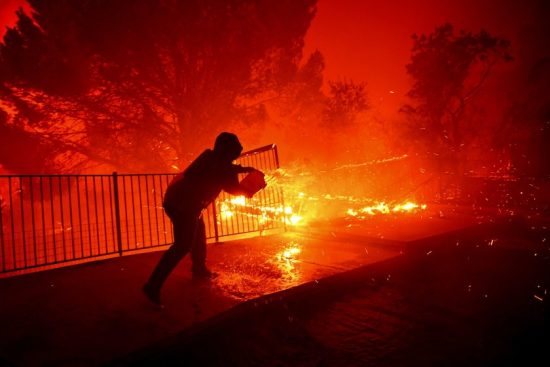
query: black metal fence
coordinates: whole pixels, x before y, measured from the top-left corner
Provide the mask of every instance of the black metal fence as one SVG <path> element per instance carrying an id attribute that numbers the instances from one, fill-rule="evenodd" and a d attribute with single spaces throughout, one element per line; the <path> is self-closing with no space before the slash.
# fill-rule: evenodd
<path id="1" fill-rule="evenodd" d="M 150 250 L 168 245 L 173 242 L 172 224 L 162 209 L 162 198 L 167 187 L 174 174 L 115 174 L 109 175 L 0 175 L 0 273 L 6 274 L 34 268 L 57 266 L 77 262 Z M 208 207 L 204 215 L 207 239 L 211 242 L 237 235 L 259 233 L 265 230 L 284 228 L 285 218 L 282 190 L 275 185 L 269 185 L 253 198 L 235 197 L 222 193 L 213 204 Z M 253 166 L 270 175 L 279 167 L 276 145 L 270 145 L 241 154 L 238 163 Z"/>

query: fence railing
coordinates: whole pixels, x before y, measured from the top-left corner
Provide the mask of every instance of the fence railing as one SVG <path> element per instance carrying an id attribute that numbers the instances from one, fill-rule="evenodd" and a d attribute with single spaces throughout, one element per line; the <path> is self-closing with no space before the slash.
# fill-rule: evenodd
<path id="1" fill-rule="evenodd" d="M 103 257 L 116 256 L 163 247 L 173 242 L 173 231 L 171 222 L 162 209 L 162 198 L 169 183 L 175 174 L 119 174 L 115 173 L 108 175 L 0 175 L 0 273 L 6 274 L 23 270 L 97 259 Z M 212 242 L 232 236 L 285 227 L 283 194 L 280 187 L 271 184 L 253 198 L 233 197 L 223 193 L 207 209 L 204 215 L 207 239 Z M 270 145 L 241 154 L 237 163 L 253 166 L 269 174 L 279 167 L 276 145 Z"/>

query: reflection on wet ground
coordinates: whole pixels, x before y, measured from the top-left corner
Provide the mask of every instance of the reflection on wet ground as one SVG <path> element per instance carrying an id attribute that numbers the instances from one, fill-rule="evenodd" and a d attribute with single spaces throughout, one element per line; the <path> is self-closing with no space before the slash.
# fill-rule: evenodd
<path id="1" fill-rule="evenodd" d="M 213 281 L 213 285 L 222 293 L 227 296 L 241 300 L 251 299 L 262 295 L 271 293 L 297 285 L 302 282 L 303 270 L 299 265 L 301 261 L 302 244 L 295 240 L 289 240 L 278 241 L 277 246 L 252 254 L 242 254 L 246 258 L 237 261 L 233 258 L 231 264 L 223 262 L 216 265 L 220 275 Z"/>
<path id="2" fill-rule="evenodd" d="M 333 233 L 329 236 L 323 235 L 324 241 L 317 240 L 310 234 L 287 233 L 278 237 L 251 239 L 244 247 L 237 243 L 227 243 L 214 249 L 215 253 L 212 262 L 212 267 L 219 275 L 213 282 L 213 288 L 223 296 L 241 301 L 247 300 L 286 289 L 340 272 L 356 268 L 363 265 L 386 259 L 399 254 L 399 250 L 385 244 L 373 244 L 370 240 L 363 238 L 362 242 L 353 241 L 346 237 L 345 233 Z"/>
<path id="3" fill-rule="evenodd" d="M 431 212 L 426 212 L 424 218 L 400 216 L 398 220 L 388 217 L 373 218 L 368 221 L 347 220 L 324 222 L 302 228 L 295 232 L 269 238 L 258 238 L 249 240 L 246 246 L 230 242 L 219 245 L 212 245 L 208 258 L 213 268 L 219 275 L 212 284 L 221 295 L 240 301 L 247 300 L 293 287 L 303 283 L 401 254 L 403 249 L 403 240 L 412 240 L 436 233 L 455 230 L 468 225 L 469 220 L 445 221 Z"/>
<path id="4" fill-rule="evenodd" d="M 364 268 L 354 275 L 353 281 L 342 278 L 323 290 L 277 300 L 255 312 L 243 312 L 196 335 L 184 344 L 171 347 L 155 355 L 157 361 L 174 361 L 224 366 L 239 365 L 286 366 L 399 366 L 436 365 L 459 366 L 514 365 L 548 365 L 550 358 L 546 350 L 550 342 L 550 294 L 550 247 L 547 240 L 548 233 L 546 229 L 518 236 L 513 235 L 460 238 L 450 237 L 433 250 L 424 250 L 391 260 L 382 265 Z M 299 260 L 298 250 L 285 249 L 296 256 L 296 263 L 285 264 L 285 251 L 280 247 L 278 261 L 266 267 L 271 271 L 291 275 L 287 279 L 291 280 Z"/>

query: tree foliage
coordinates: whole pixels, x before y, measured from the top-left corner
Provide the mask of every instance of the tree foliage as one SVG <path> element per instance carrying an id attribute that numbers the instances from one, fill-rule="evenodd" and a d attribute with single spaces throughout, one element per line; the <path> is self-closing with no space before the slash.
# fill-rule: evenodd
<path id="1" fill-rule="evenodd" d="M 518 66 L 516 70 L 516 82 L 513 86 L 512 100 L 500 125 L 494 135 L 494 139 L 497 146 L 508 155 L 511 172 L 520 176 L 541 177 L 550 178 L 550 166 L 547 161 L 550 151 L 550 94 L 547 89 L 550 84 L 550 38 L 546 36 L 550 31 L 550 3 L 543 1 L 538 1 L 534 9 L 534 15 L 529 23 L 524 25 L 520 31 L 518 42 L 522 45 L 518 50 Z"/>
<path id="2" fill-rule="evenodd" d="M 402 111 L 407 113 L 413 123 L 411 127 L 414 136 L 428 145 L 433 152 L 439 154 L 443 151 L 452 151 L 457 152 L 466 142 L 465 112 L 487 80 L 494 65 L 499 62 L 512 60 L 509 54 L 509 41 L 491 35 L 482 29 L 479 33 L 461 31 L 456 34 L 451 24 L 444 24 L 428 35 L 414 35 L 411 61 L 407 66 L 407 72 L 414 82 L 408 94 L 414 104 L 404 106 Z"/>
<path id="3" fill-rule="evenodd" d="M 55 147 L 55 156 L 49 163 L 33 170 L 79 170 L 91 161 L 127 171 L 144 169 L 161 170 L 188 161 L 187 155 L 207 144 L 216 132 L 237 120 L 248 124 L 260 119 L 266 108 L 261 99 L 270 89 L 283 88 L 291 78 L 286 74 L 295 70 L 302 56 L 303 38 L 315 13 L 315 0 L 239 0 L 217 1 L 193 0 L 106 0 L 84 1 L 60 0 L 28 0 L 33 10 L 32 16 L 19 9 L 17 26 L 8 30 L 0 47 L 0 104 L 11 116 L 3 122 L 4 127 L 30 136 L 41 145 Z M 17 171 L 24 168 L 21 164 L 6 161 L 11 157 L 0 157 L 5 165 Z M 0 135 L 0 144 L 11 144 Z"/>
<path id="4" fill-rule="evenodd" d="M 366 83 L 356 83 L 350 80 L 339 80 L 337 81 L 329 81 L 329 95 L 325 103 L 324 116 L 324 122 L 325 126 L 335 129 L 340 129 L 348 127 L 354 123 L 356 118 L 357 114 L 368 109 L 369 107 L 366 94 Z"/>

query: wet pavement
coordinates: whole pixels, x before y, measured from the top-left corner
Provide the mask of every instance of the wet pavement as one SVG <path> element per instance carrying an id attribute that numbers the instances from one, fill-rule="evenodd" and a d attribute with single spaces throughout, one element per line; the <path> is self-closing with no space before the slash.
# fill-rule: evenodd
<path id="1" fill-rule="evenodd" d="M 13 365 L 93 366 L 113 361 L 123 364 L 136 362 L 135 356 L 153 346 L 154 353 L 143 352 L 160 358 L 169 355 L 157 346 L 175 345 L 182 332 L 190 335 L 201 329 L 207 334 L 224 327 L 217 327 L 220 317 L 224 320 L 239 312 L 241 306 L 257 308 L 267 295 L 290 289 L 285 293 L 275 293 L 280 298 L 318 284 L 333 284 L 330 277 L 363 269 L 370 264 L 378 265 L 407 258 L 404 254 L 435 251 L 442 245 L 441 236 L 490 221 L 450 211 L 444 215 L 439 210 L 420 216 L 392 216 L 363 221 L 343 220 L 303 227 L 294 232 L 210 245 L 208 258 L 211 268 L 221 274 L 212 282 L 191 280 L 189 258 L 183 261 L 169 279 L 162 294 L 166 308 L 160 312 L 147 303 L 140 292 L 140 287 L 160 256 L 159 252 L 137 255 L 10 278 L 0 280 L 0 326 L 0 358 Z M 328 306 L 326 299 L 337 301 L 333 291 L 329 297 L 315 304 Z M 257 353 L 262 353 L 262 339 L 258 338 Z M 314 311 L 303 311 L 313 318 Z M 252 318 L 254 312 L 243 312 Z M 274 322 L 269 318 L 261 318 L 266 322 Z M 274 359 L 274 365 L 281 365 Z"/>
<path id="2" fill-rule="evenodd" d="M 548 300 L 550 287 L 550 247 L 547 242 L 550 232 L 546 224 L 541 225 L 503 221 L 452 233 L 448 233 L 418 242 L 403 255 L 334 275 L 294 289 L 243 303 L 204 328 L 182 333 L 116 361 L 115 365 L 138 365 L 142 363 L 164 365 L 261 366 L 461 366 L 548 365 L 550 361 L 550 308 Z"/>

